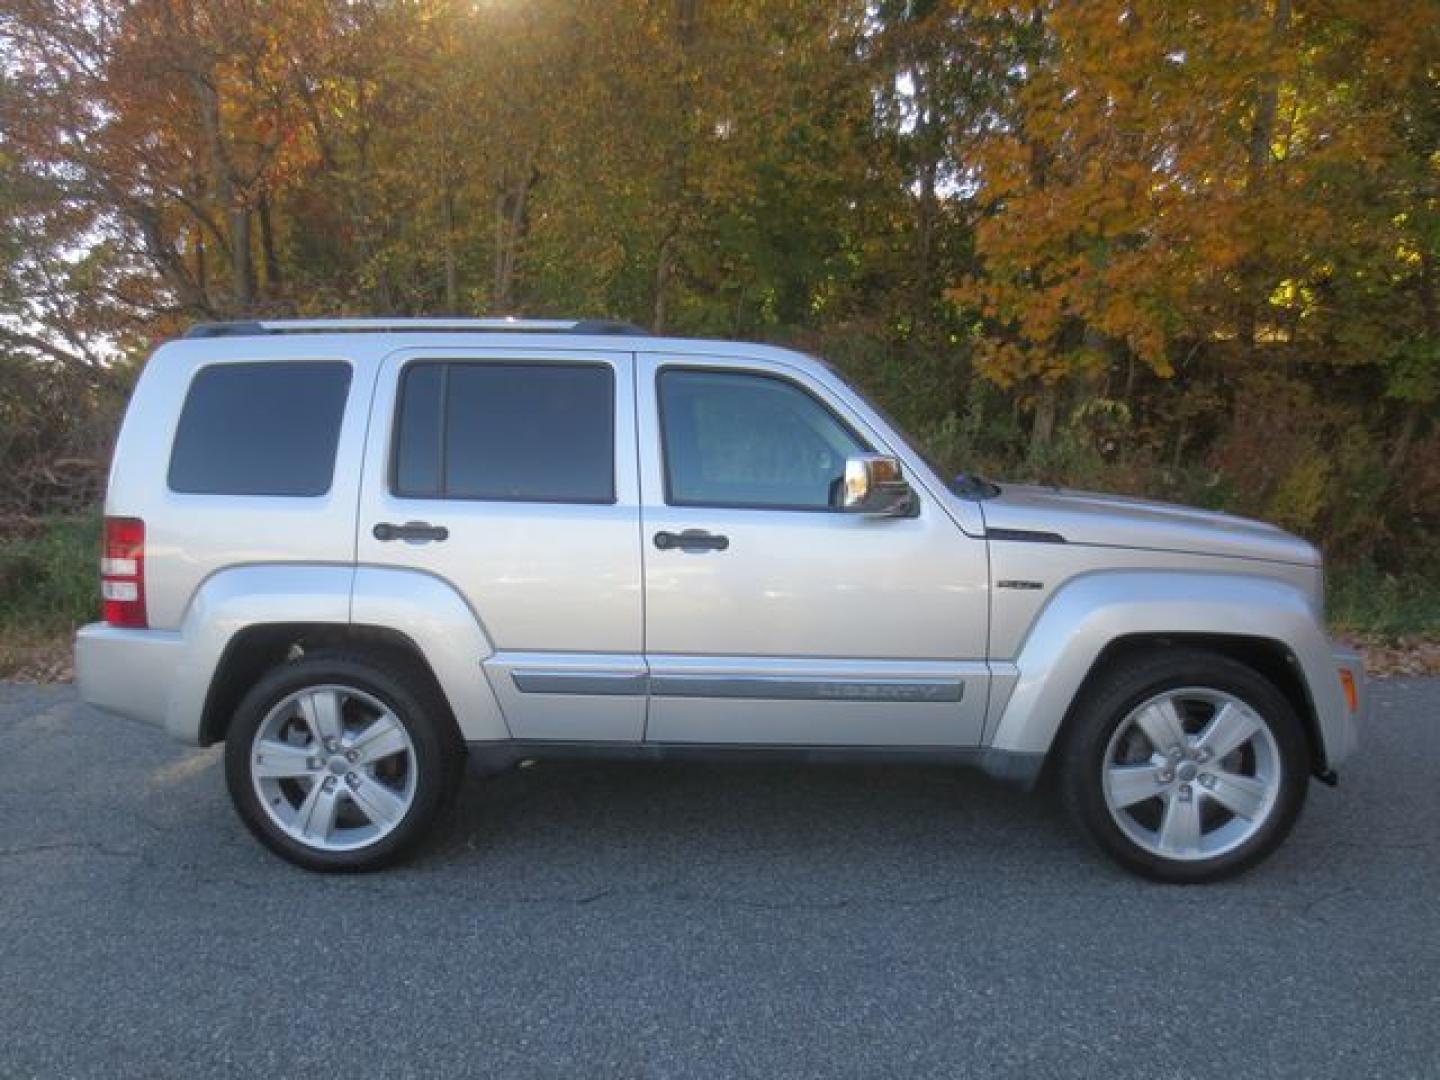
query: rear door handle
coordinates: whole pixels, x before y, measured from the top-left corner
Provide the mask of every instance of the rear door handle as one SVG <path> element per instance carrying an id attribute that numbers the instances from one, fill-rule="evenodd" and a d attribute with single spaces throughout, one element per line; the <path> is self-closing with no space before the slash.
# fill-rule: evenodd
<path id="1" fill-rule="evenodd" d="M 436 526 L 426 522 L 413 521 L 402 524 L 378 523 L 373 527 L 372 534 L 378 541 L 387 542 L 400 539 L 411 543 L 440 542 L 446 540 L 450 534 L 445 526 Z"/>
<path id="2" fill-rule="evenodd" d="M 698 529 L 689 529 L 679 533 L 661 531 L 656 533 L 653 539 L 656 547 L 661 550 L 679 549 L 685 551 L 726 550 L 730 543 L 726 536 L 714 534 Z"/>

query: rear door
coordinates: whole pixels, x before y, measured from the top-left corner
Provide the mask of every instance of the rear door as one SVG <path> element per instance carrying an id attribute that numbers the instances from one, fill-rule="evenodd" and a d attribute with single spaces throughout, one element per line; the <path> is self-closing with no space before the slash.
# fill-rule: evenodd
<path id="1" fill-rule="evenodd" d="M 474 669 L 476 678 L 489 677 L 515 738 L 638 741 L 643 735 L 646 703 L 632 354 L 621 352 L 475 349 L 403 350 L 385 359 L 374 401 L 360 504 L 357 545 L 360 564 L 414 570 L 444 579 L 463 596 L 480 621 L 496 653 Z"/>

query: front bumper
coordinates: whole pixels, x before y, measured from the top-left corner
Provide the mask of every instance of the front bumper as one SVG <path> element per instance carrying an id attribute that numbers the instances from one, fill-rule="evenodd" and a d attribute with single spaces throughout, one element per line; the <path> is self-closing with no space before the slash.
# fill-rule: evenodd
<path id="1" fill-rule="evenodd" d="M 168 729 L 172 694 L 180 671 L 184 649 L 181 634 L 163 631 L 116 628 L 103 623 L 92 623 L 78 630 L 75 645 L 75 676 L 81 699 L 93 707 L 134 720 Z M 180 737 L 193 739 L 193 734 L 172 732 Z"/>
<path id="2" fill-rule="evenodd" d="M 1326 768 L 1332 771 L 1352 755 L 1358 746 L 1360 729 L 1368 717 L 1369 691 L 1362 659 L 1358 651 L 1337 645 L 1333 649 L 1335 707 L 1330 711 L 1331 719 L 1324 727 Z M 1346 688 L 1347 676 L 1354 693 L 1353 708 L 1350 694 Z"/>

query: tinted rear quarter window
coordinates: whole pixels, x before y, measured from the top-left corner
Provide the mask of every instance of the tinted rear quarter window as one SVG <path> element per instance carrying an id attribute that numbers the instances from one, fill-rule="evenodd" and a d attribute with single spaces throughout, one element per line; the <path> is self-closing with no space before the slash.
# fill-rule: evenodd
<path id="1" fill-rule="evenodd" d="M 201 369 L 193 378 L 181 414 L 169 464 L 168 485 L 175 492 L 252 496 L 318 496 L 328 492 L 333 478 L 337 444 L 351 377 L 350 365 L 341 362 L 223 363 Z"/>
<path id="2" fill-rule="evenodd" d="M 614 502 L 614 379 L 609 366 L 590 364 L 516 364 L 481 362 L 425 363 L 410 365 L 403 378 L 393 477 L 394 491 L 401 496 L 506 501 L 605 503 Z"/>

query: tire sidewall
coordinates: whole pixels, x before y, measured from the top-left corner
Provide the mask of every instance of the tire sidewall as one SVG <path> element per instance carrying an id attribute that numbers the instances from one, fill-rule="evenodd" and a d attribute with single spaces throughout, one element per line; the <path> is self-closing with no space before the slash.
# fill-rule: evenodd
<path id="1" fill-rule="evenodd" d="M 226 780 L 232 800 L 246 826 L 273 852 L 308 869 L 345 872 L 378 869 L 395 861 L 421 842 L 446 799 L 446 749 L 423 699 L 397 675 L 349 659 L 316 657 L 287 663 L 263 678 L 243 699 L 230 724 L 225 747 Z M 269 712 L 284 698 L 308 687 L 328 684 L 353 687 L 379 700 L 394 714 L 407 733 L 414 749 L 416 776 L 415 796 L 400 823 L 378 841 L 357 849 L 331 852 L 312 848 L 290 837 L 274 822 L 261 802 L 251 774 L 252 747 L 257 732 Z"/>
<path id="2" fill-rule="evenodd" d="M 1128 868 L 1153 879 L 1176 883 L 1199 883 L 1217 881 L 1245 871 L 1264 858 L 1290 833 L 1308 789 L 1309 753 L 1300 723 L 1288 701 L 1267 679 L 1228 658 L 1188 653 L 1140 662 L 1103 682 L 1075 714 L 1065 762 L 1063 791 L 1071 813 L 1101 849 Z M 1191 861 L 1167 859 L 1141 848 L 1118 826 L 1105 802 L 1103 780 L 1107 749 L 1116 730 L 1136 707 L 1163 692 L 1190 687 L 1214 689 L 1236 697 L 1259 715 L 1274 737 L 1279 753 L 1280 789 L 1270 815 L 1258 831 L 1239 846 L 1214 858 Z"/>

